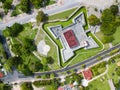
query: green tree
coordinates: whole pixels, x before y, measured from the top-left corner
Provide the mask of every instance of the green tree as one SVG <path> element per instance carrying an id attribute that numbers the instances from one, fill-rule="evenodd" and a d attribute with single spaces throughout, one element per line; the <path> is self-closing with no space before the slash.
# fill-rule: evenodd
<path id="1" fill-rule="evenodd" d="M 100 19 L 96 17 L 96 16 L 92 14 L 92 15 L 89 16 L 88 20 L 90 25 L 94 26 L 99 24 L 100 23 Z"/>
<path id="2" fill-rule="evenodd" d="M 11 90 L 11 86 L 7 84 L 1 83 L 0 84 L 0 90 Z"/>
<path id="3" fill-rule="evenodd" d="M 119 77 L 120 75 L 120 66 L 116 72 Z"/>
<path id="4" fill-rule="evenodd" d="M 114 21 L 115 17 L 110 9 L 105 9 L 104 11 L 103 9 L 102 18 L 101 16 L 102 22 L 109 23 L 113 21 Z"/>
<path id="5" fill-rule="evenodd" d="M 53 64 L 54 63 L 54 59 L 51 57 L 47 57 L 47 64 Z"/>
<path id="6" fill-rule="evenodd" d="M 23 64 L 19 64 L 18 66 L 18 70 L 22 72 L 25 76 L 29 76 L 33 74 L 32 72 L 28 67 L 28 65 Z"/>
<path id="7" fill-rule="evenodd" d="M 12 2 L 10 0 L 6 0 L 3 5 L 3 8 L 8 10 L 12 8 Z"/>
<path id="8" fill-rule="evenodd" d="M 24 13 L 29 13 L 31 10 L 30 5 L 30 1 L 28 0 L 20 0 L 20 7 L 21 11 L 26 12 Z"/>
<path id="9" fill-rule="evenodd" d="M 28 38 L 24 38 L 23 43 L 24 41 L 24 48 L 25 48 L 31 52 L 35 50 L 36 50 L 36 46 L 33 40 Z"/>
<path id="10" fill-rule="evenodd" d="M 19 64 L 23 63 L 22 62 L 22 58 L 18 57 L 14 56 L 16 57 L 10 57 L 6 62 L 4 65 L 4 68 L 8 71 L 12 72 L 12 68 L 15 67 L 17 68 Z"/>
<path id="11" fill-rule="evenodd" d="M 108 43 L 113 41 L 114 39 L 112 35 L 108 36 L 106 36 L 102 37 L 102 42 L 104 43 Z"/>
<path id="12" fill-rule="evenodd" d="M 32 84 L 29 82 L 25 82 L 20 86 L 21 90 L 33 90 Z"/>
<path id="13" fill-rule="evenodd" d="M 108 35 L 106 36 L 114 34 L 116 30 L 116 27 L 115 22 L 111 22 L 107 23 L 103 22 L 100 28 L 104 35 Z"/>
<path id="14" fill-rule="evenodd" d="M 3 35 L 6 37 L 12 36 L 11 35 L 9 26 L 8 28 L 7 26 L 5 30 L 3 30 Z"/>
<path id="15" fill-rule="evenodd" d="M 15 37 L 23 30 L 23 25 L 19 24 L 20 23 L 17 23 L 13 24 L 14 25 L 10 28 L 13 30 L 10 31 L 12 36 Z"/>
<path id="16" fill-rule="evenodd" d="M 41 7 L 48 5 L 48 4 L 50 0 L 30 0 L 32 4 L 33 4 L 36 9 L 39 9 Z"/>
<path id="17" fill-rule="evenodd" d="M 114 5 L 110 6 L 111 13 L 112 12 L 115 16 L 117 14 L 119 10 L 117 5 Z"/>
<path id="18" fill-rule="evenodd" d="M 44 22 L 45 16 L 43 11 L 39 11 L 37 16 L 36 17 L 37 22 L 38 26 L 43 20 Z"/>
<path id="19" fill-rule="evenodd" d="M 38 71 L 43 69 L 43 65 L 39 62 L 33 62 L 35 63 L 31 63 L 29 66 L 29 69 L 33 72 L 38 72 Z"/>
<path id="20" fill-rule="evenodd" d="M 23 29 L 23 25 L 19 24 L 20 23 L 16 23 L 14 24 L 10 27 L 8 27 L 3 31 L 3 35 L 7 37 L 9 37 L 7 36 L 16 37 Z"/>

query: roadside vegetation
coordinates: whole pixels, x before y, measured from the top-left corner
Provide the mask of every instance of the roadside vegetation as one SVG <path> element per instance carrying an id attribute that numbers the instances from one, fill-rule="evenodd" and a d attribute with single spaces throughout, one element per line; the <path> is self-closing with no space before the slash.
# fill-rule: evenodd
<path id="1" fill-rule="evenodd" d="M 0 0 L 1 3 L 2 1 L 3 5 L 4 6 L 2 6 L 4 10 L 4 12 L 6 15 L 11 8 L 12 10 L 12 4 L 13 0 Z"/>
<path id="2" fill-rule="evenodd" d="M 40 7 L 44 7 L 51 4 L 54 4 L 56 2 L 53 0 L 21 0 L 18 2 L 17 3 L 19 4 L 13 5 L 13 0 L 0 0 L 0 3 L 1 1 L 3 5 L 2 6 L 4 10 L 4 13 L 7 15 L 10 9 L 12 11 L 11 16 L 17 16 L 18 14 L 25 13 L 30 14 L 34 8 L 37 9 L 42 8 Z"/>
<path id="3" fill-rule="evenodd" d="M 33 90 L 32 83 L 28 82 L 25 82 L 21 84 L 20 87 L 21 90 Z"/>
<path id="4" fill-rule="evenodd" d="M 95 77 L 105 72 L 106 68 L 106 62 L 101 62 L 103 63 L 100 63 L 96 65 L 91 68 L 94 78 Z"/>
<path id="5" fill-rule="evenodd" d="M 44 86 L 46 87 L 49 86 L 50 88 L 53 88 L 51 90 L 57 90 L 58 87 L 59 87 L 60 84 L 60 79 L 40 80 L 40 81 L 35 81 L 35 82 L 33 82 L 33 84 L 34 86 L 38 87 L 38 88 L 41 87 L 41 86 L 44 87 Z M 51 87 L 50 86 L 51 86 Z M 50 89 L 49 90 L 50 90 Z"/>
<path id="6" fill-rule="evenodd" d="M 0 90 L 12 90 L 12 87 L 10 85 L 6 84 L 3 83 L 5 82 L 0 81 Z"/>

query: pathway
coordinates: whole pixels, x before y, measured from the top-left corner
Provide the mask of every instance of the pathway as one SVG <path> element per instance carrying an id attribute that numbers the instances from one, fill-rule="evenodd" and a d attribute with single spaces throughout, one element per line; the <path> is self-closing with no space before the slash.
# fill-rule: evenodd
<path id="1" fill-rule="evenodd" d="M 111 89 L 112 90 L 116 90 L 114 85 L 112 79 L 109 79 L 108 82 Z"/>

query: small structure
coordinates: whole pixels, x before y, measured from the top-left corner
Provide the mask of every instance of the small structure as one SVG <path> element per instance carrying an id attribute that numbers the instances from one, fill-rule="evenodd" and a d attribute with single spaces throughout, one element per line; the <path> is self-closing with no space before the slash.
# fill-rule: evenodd
<path id="1" fill-rule="evenodd" d="M 88 85 L 88 81 L 85 79 L 83 79 L 82 82 L 82 86 L 87 87 Z"/>
<path id="2" fill-rule="evenodd" d="M 57 88 L 59 89 L 57 90 L 72 90 L 71 86 L 70 85 L 66 85 L 62 87 Z"/>
<path id="3" fill-rule="evenodd" d="M 64 90 L 64 88 L 63 87 L 59 87 L 58 90 Z"/>
<path id="4" fill-rule="evenodd" d="M 90 69 L 86 69 L 88 70 L 83 71 L 83 75 L 86 80 L 88 80 L 92 79 L 92 73 Z"/>
<path id="5" fill-rule="evenodd" d="M 4 76 L 2 72 L 0 72 L 0 78 L 2 78 Z"/>
<path id="6" fill-rule="evenodd" d="M 47 56 L 47 55 L 50 50 L 50 46 L 48 44 L 47 46 L 44 40 L 43 40 L 41 41 L 40 41 L 37 47 L 38 52 L 42 55 Z"/>
<path id="7" fill-rule="evenodd" d="M 76 81 L 72 84 L 75 86 L 79 85 L 78 84 L 78 82 Z"/>

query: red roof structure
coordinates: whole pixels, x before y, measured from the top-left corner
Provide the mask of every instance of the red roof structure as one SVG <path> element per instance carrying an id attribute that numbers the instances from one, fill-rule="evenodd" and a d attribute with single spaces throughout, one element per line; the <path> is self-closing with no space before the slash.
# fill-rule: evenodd
<path id="1" fill-rule="evenodd" d="M 0 73 L 0 78 L 2 78 L 3 77 L 3 73 L 1 71 Z"/>
<path id="2" fill-rule="evenodd" d="M 59 87 L 58 90 L 64 90 L 64 88 L 63 87 Z"/>
<path id="3" fill-rule="evenodd" d="M 83 71 L 83 74 L 86 80 L 88 80 L 92 79 L 92 71 L 90 69 L 86 69 L 88 70 Z"/>
<path id="4" fill-rule="evenodd" d="M 70 47 L 70 48 L 74 47 L 78 45 L 78 42 L 75 36 L 73 31 L 71 30 L 69 30 L 65 32 L 64 35 L 66 39 L 68 44 Z"/>

